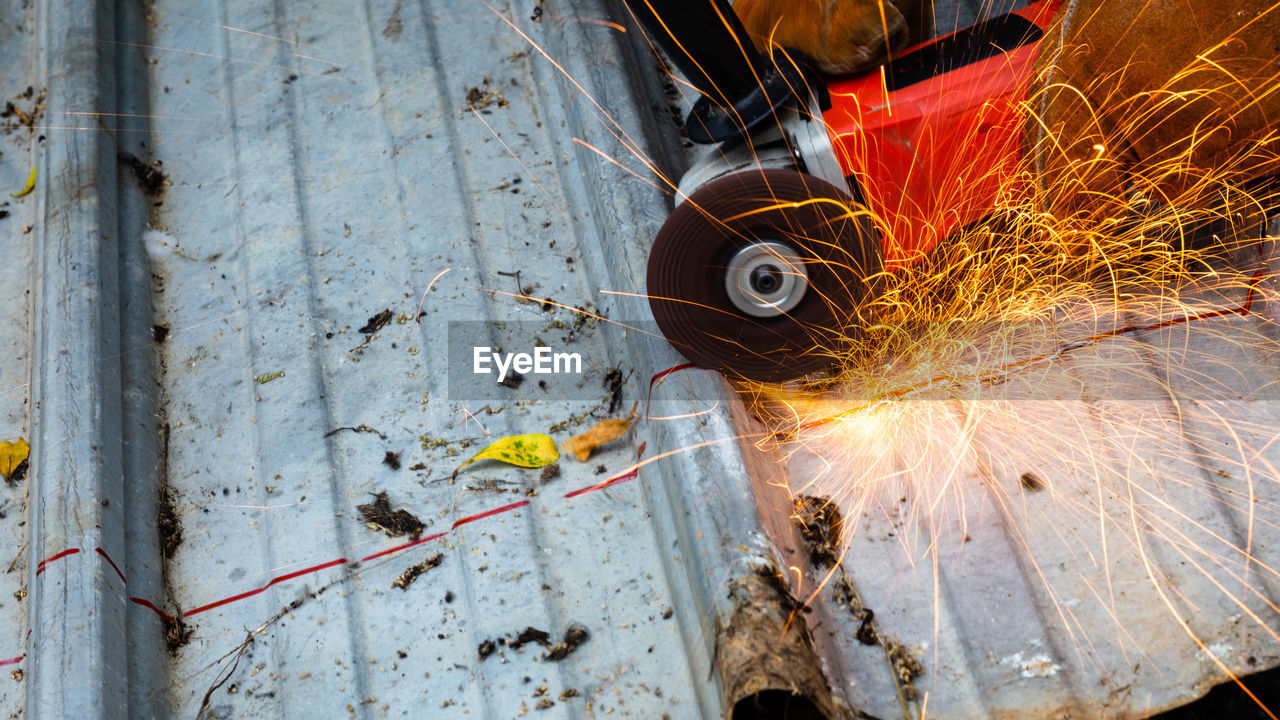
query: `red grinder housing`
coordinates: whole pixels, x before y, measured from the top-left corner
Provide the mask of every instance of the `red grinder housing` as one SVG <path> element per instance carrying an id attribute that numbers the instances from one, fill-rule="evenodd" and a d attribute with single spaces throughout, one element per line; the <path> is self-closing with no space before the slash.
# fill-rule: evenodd
<path id="1" fill-rule="evenodd" d="M 705 148 L 680 181 L 676 208 L 658 233 L 649 261 L 647 279 L 651 309 L 665 336 L 690 360 L 738 379 L 781 382 L 828 367 L 837 355 L 839 334 L 856 328 L 856 311 L 875 295 L 876 275 L 923 256 L 955 230 L 987 216 L 1019 167 L 1024 125 L 1022 105 L 1030 85 L 1040 40 L 1061 1 L 1045 0 L 908 49 L 876 70 L 855 77 L 820 77 L 794 51 L 774 52 L 771 59 L 756 53 L 731 8 L 721 0 L 629 2 L 629 7 L 648 35 L 703 93 L 685 122 L 690 138 Z"/>

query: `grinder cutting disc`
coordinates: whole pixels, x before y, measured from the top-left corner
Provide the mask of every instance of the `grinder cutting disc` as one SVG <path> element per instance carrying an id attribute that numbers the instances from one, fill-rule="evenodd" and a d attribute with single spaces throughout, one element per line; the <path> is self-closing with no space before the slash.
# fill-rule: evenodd
<path id="1" fill-rule="evenodd" d="M 828 183 L 794 170 L 769 169 L 734 173 L 705 184 L 677 207 L 658 233 L 648 264 L 647 279 L 651 309 L 664 335 L 688 360 L 734 378 L 776 382 L 795 378 L 831 365 L 841 327 L 873 292 L 867 280 L 880 271 L 879 241 L 870 224 L 852 215 L 844 194 Z"/>

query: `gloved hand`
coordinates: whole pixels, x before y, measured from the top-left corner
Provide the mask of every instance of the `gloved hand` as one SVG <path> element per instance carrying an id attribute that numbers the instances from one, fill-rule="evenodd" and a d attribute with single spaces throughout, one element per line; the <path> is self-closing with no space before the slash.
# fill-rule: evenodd
<path id="1" fill-rule="evenodd" d="M 859 72 L 883 63 L 890 52 L 931 36 L 931 0 L 735 0 L 733 7 L 760 50 L 767 52 L 770 45 L 795 48 L 805 53 L 824 74 L 835 75 Z"/>

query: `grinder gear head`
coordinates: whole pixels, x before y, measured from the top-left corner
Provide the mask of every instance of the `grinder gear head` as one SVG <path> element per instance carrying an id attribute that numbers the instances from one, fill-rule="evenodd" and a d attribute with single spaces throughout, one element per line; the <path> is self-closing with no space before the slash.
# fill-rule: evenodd
<path id="1" fill-rule="evenodd" d="M 870 224 L 851 212 L 844 193 L 828 183 L 795 170 L 769 169 L 733 173 L 703 185 L 675 209 L 657 236 L 648 265 L 647 281 L 651 309 L 663 334 L 691 361 L 737 379 L 777 382 L 822 369 L 834 360 L 839 332 L 855 309 L 872 296 L 871 279 L 880 272 L 879 240 Z"/>

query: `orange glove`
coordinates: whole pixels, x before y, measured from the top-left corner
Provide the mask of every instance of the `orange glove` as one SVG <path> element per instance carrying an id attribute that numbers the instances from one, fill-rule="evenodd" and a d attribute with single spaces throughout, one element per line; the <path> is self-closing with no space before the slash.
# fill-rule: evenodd
<path id="1" fill-rule="evenodd" d="M 732 5 L 759 49 L 766 51 L 770 45 L 796 48 L 805 53 L 825 74 L 849 74 L 872 68 L 884 62 L 889 52 L 931 34 L 930 1 L 926 0 L 772 0 L 736 0 Z"/>

